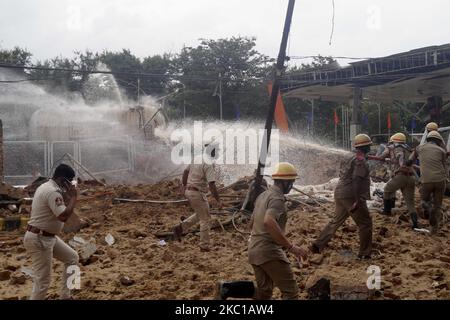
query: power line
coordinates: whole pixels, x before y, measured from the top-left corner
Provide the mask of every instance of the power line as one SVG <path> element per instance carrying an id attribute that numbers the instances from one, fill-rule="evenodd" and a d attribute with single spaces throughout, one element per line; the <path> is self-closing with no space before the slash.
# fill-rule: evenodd
<path id="1" fill-rule="evenodd" d="M 357 60 L 365 60 L 376 59 L 378 58 L 370 57 L 357 57 L 339 56 L 332 56 L 314 55 L 309 55 L 307 56 L 291 56 L 288 58 L 292 59 L 296 59 L 300 60 L 301 59 L 320 58 L 327 58 L 338 59 Z"/>
<path id="2" fill-rule="evenodd" d="M 331 43 L 333 36 L 334 32 L 335 18 L 335 4 L 334 0 L 332 0 L 332 27 L 329 41 L 329 45 L 331 45 Z"/>
<path id="3" fill-rule="evenodd" d="M 217 81 L 218 78 L 216 76 L 212 77 L 202 76 L 189 75 L 171 74 L 166 73 L 162 74 L 145 73 L 135 72 L 111 71 L 97 70 L 85 70 L 66 68 L 56 68 L 52 67 L 32 66 L 20 65 L 1 63 L 0 61 L 0 68 L 18 69 L 25 70 L 53 71 L 60 72 L 66 72 L 78 74 L 106 74 L 124 76 L 129 76 L 139 78 L 163 78 L 180 80 L 191 81 Z M 264 78 L 260 78 L 256 77 L 250 78 L 239 77 L 234 76 L 221 79 L 229 82 L 243 82 L 241 81 L 249 82 L 256 81 L 258 82 L 268 80 Z"/>

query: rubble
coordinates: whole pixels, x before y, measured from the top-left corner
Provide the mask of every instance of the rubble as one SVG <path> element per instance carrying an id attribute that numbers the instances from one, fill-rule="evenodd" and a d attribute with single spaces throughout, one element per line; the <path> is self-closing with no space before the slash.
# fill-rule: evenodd
<path id="1" fill-rule="evenodd" d="M 220 226 L 210 232 L 214 249 L 207 253 L 201 252 L 198 246 L 198 235 L 195 231 L 186 235 L 181 242 L 170 240 L 171 230 L 182 218 L 192 214 L 192 210 L 186 202 L 163 203 L 168 200 L 182 200 L 178 180 L 172 180 L 153 185 L 127 186 L 123 185 L 103 186 L 81 182 L 78 207 L 90 208 L 84 211 L 77 210 L 78 217 L 87 222 L 87 226 L 77 231 L 67 230 L 60 236 L 67 242 L 76 240 L 81 259 L 81 248 L 90 243 L 95 244 L 83 258 L 83 282 L 90 282 L 95 289 L 76 292 L 76 299 L 162 299 L 169 296 L 175 299 L 212 299 L 214 283 L 218 280 L 254 280 L 247 261 L 247 235 L 238 233 L 231 224 L 226 224 L 230 215 L 214 215 L 213 219 L 220 218 L 224 231 Z M 429 299 L 444 299 L 450 273 L 448 266 L 450 259 L 450 242 L 446 235 L 431 236 L 411 230 L 409 223 L 394 224 L 391 217 L 383 216 L 371 209 L 373 220 L 374 248 L 381 253 L 371 261 L 363 262 L 357 260 L 358 244 L 358 229 L 350 219 L 336 234 L 325 250 L 319 254 L 310 256 L 300 269 L 294 258 L 289 255 L 300 289 L 300 299 L 307 299 L 309 289 L 321 278 L 329 279 L 330 283 L 329 298 L 398 299 L 410 298 Z M 289 212 L 287 231 L 292 242 L 302 246 L 308 244 L 315 239 L 334 213 L 333 191 L 335 180 L 320 186 L 298 187 L 304 192 L 313 197 L 320 205 L 307 196 L 297 192 L 290 195 L 302 202 L 293 210 Z M 2 265 L 0 269 L 10 272 L 10 276 L 19 272 L 21 267 L 31 268 L 31 258 L 23 252 L 23 231 L 0 232 L 0 259 L 4 259 L 13 270 L 6 269 L 6 265 Z M 361 290 L 368 278 L 367 269 L 371 264 L 380 266 L 382 274 L 382 285 L 378 297 Z M 8 279 L 0 282 L 0 299 L 27 296 L 30 289 L 28 285 L 13 286 Z M 238 181 L 226 190 L 219 188 L 226 199 L 241 199 L 246 195 L 249 178 Z M 143 199 L 162 202 L 156 203 L 112 202 L 116 198 Z M 58 293 L 59 283 L 53 280 L 50 292 Z M 247 231 L 245 224 L 236 219 L 240 230 Z M 381 205 L 381 200 L 374 196 L 371 204 Z M 445 223 L 442 228 L 444 234 L 448 234 L 449 226 Z M 450 208 L 450 200 L 445 198 L 443 207 Z M 428 228 L 428 221 L 420 219 L 421 226 Z M 120 280 L 122 276 L 127 284 L 129 279 L 134 285 L 125 285 Z M 415 206 L 420 209 L 420 201 L 417 193 Z M 109 234 L 115 242 L 110 246 L 107 240 Z M 372 185 L 372 189 L 384 187 L 381 183 Z M 396 214 L 407 210 L 402 205 Z M 280 298 L 279 292 L 275 291 L 274 299 Z M 56 267 L 55 274 L 61 270 Z M 432 288 L 433 281 L 438 283 Z"/>
<path id="2" fill-rule="evenodd" d="M 20 285 L 25 284 L 25 283 L 27 279 L 25 275 L 21 273 L 13 273 L 10 278 L 10 284 L 13 285 L 19 284 Z"/>
<path id="3" fill-rule="evenodd" d="M 0 281 L 2 281 L 9 280 L 11 276 L 11 271 L 7 270 L 2 270 L 4 271 L 0 271 Z"/>

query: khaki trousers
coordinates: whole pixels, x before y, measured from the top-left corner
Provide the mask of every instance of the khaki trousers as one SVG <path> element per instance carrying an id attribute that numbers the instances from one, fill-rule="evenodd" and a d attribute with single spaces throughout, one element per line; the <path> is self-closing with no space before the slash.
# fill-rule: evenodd
<path id="1" fill-rule="evenodd" d="M 26 231 L 24 238 L 24 245 L 27 251 L 31 256 L 34 276 L 33 279 L 33 287 L 30 300 L 44 300 L 51 281 L 52 263 L 53 257 L 60 261 L 65 265 L 62 277 L 62 285 L 60 295 L 61 300 L 70 298 L 70 289 L 68 288 L 67 281 L 68 276 L 67 269 L 70 266 L 79 264 L 78 263 L 79 258 L 77 252 L 58 237 L 47 237 Z"/>
<path id="2" fill-rule="evenodd" d="M 350 210 L 354 202 L 354 200 L 350 198 L 344 199 L 335 199 L 335 214 L 333 218 L 323 230 L 318 238 L 314 243 L 321 251 L 332 238 L 337 230 L 345 221 L 350 215 L 357 225 L 359 230 L 359 240 L 360 242 L 359 255 L 370 255 L 372 251 L 372 217 L 371 219 L 365 200 L 362 204 L 356 211 L 350 213 Z"/>
<path id="3" fill-rule="evenodd" d="M 211 218 L 209 211 L 209 204 L 206 197 L 203 193 L 197 191 L 187 190 L 185 193 L 185 195 L 188 200 L 195 213 L 182 222 L 182 229 L 186 230 L 198 223 L 200 228 L 200 245 L 205 247 L 209 245 L 210 241 L 209 232 L 210 228 Z"/>
<path id="4" fill-rule="evenodd" d="M 291 300 L 298 299 L 298 286 L 291 268 L 290 264 L 281 260 L 272 260 L 260 265 L 252 265 L 255 275 L 257 287 L 256 294 L 256 299 L 261 300 L 268 300 L 272 298 L 273 288 L 278 287 L 281 292 L 283 300 Z"/>
<path id="5" fill-rule="evenodd" d="M 415 181 L 413 176 L 409 176 L 398 174 L 386 183 L 384 190 L 383 198 L 386 200 L 395 198 L 396 191 L 400 189 L 403 195 L 407 207 L 408 213 L 416 212 L 414 200 L 415 188 Z"/>
<path id="6" fill-rule="evenodd" d="M 442 202 L 446 187 L 446 180 L 441 182 L 422 183 L 421 191 L 421 195 L 422 201 L 429 202 L 433 196 L 433 208 L 430 213 L 430 217 L 429 220 L 432 227 L 438 228 L 442 218 Z"/>

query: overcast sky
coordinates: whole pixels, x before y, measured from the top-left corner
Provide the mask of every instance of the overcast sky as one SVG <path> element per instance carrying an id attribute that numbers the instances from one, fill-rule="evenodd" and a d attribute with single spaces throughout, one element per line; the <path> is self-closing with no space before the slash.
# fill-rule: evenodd
<path id="1" fill-rule="evenodd" d="M 73 51 L 88 49 L 95 51 L 128 48 L 139 57 L 167 52 L 177 53 L 183 45 L 196 46 L 199 38 L 220 38 L 236 36 L 256 36 L 258 50 L 262 53 L 277 57 L 288 0 L 85 0 L 0 0 L 0 47 L 8 49 L 17 46 L 26 48 L 33 53 L 35 59 L 51 58 L 57 55 L 71 56 Z M 318 54 L 338 56 L 367 57 L 383 56 L 430 45 L 439 45 L 450 42 L 450 0 L 335 0 L 335 16 L 334 35 L 330 46 L 329 41 L 332 24 L 332 0 L 297 0 L 293 16 L 288 53 L 292 56 L 314 55 Z"/>

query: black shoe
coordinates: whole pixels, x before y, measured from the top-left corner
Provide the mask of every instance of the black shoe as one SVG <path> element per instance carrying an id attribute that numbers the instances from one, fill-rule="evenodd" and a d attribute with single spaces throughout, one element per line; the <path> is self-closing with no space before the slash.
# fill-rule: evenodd
<path id="1" fill-rule="evenodd" d="M 420 228 L 418 222 L 418 217 L 416 212 L 412 212 L 411 211 L 410 216 L 412 223 L 412 229 Z"/>
<path id="2" fill-rule="evenodd" d="M 383 201 L 384 207 L 380 214 L 390 216 L 392 213 L 392 209 L 395 205 L 395 199 L 384 199 Z"/>

